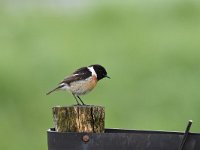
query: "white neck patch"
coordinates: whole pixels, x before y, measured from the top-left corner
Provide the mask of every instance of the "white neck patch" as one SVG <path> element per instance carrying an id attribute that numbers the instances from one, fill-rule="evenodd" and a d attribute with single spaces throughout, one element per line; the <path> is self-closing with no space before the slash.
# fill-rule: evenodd
<path id="1" fill-rule="evenodd" d="M 92 74 L 93 75 L 97 77 L 97 75 L 93 67 L 88 67 L 89 70 Z"/>

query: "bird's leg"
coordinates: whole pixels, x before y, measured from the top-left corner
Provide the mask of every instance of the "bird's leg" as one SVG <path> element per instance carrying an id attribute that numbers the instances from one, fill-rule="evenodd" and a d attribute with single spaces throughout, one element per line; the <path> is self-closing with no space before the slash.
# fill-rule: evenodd
<path id="1" fill-rule="evenodd" d="M 84 105 L 86 105 L 84 103 L 79 96 L 77 96 L 81 102 L 83 106 Z"/>
<path id="2" fill-rule="evenodd" d="M 78 101 L 75 95 L 72 93 L 72 94 L 74 97 L 77 103 L 77 105 L 81 105 Z"/>

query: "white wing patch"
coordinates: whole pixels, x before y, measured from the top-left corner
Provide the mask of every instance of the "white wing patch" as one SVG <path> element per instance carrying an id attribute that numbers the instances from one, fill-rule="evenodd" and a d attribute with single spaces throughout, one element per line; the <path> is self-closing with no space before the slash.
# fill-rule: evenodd
<path id="1" fill-rule="evenodd" d="M 64 86 L 60 88 L 63 90 L 68 90 L 69 88 L 68 84 L 64 83 L 59 84 Z"/>

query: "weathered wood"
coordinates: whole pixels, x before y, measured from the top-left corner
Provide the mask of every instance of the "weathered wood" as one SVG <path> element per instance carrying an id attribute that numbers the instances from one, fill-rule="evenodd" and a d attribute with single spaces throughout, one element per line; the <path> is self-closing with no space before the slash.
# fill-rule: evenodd
<path id="1" fill-rule="evenodd" d="M 104 107 L 100 106 L 96 106 L 90 105 L 80 106 L 76 105 L 74 106 L 65 106 L 67 107 L 61 106 L 57 106 L 52 108 L 53 112 L 53 117 L 55 129 L 58 132 L 85 132 L 100 133 L 104 132 L 104 125 L 105 115 L 105 111 Z"/>

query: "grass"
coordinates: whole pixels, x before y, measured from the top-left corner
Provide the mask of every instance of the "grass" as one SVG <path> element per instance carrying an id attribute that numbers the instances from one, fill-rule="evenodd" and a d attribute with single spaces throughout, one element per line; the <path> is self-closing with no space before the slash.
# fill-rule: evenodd
<path id="1" fill-rule="evenodd" d="M 65 12 L 48 9 L 35 9 L 28 11 L 20 12 L 10 11 L 2 7 L 0 14 L 1 21 L 0 28 L 0 66 L 1 70 L 0 77 L 0 101 L 1 135 L 0 149 L 39 149 L 47 149 L 46 134 L 46 130 L 53 126 L 52 119 L 51 108 L 56 105 L 71 105 L 75 102 L 71 94 L 63 92 L 59 92 L 48 96 L 44 94 L 56 85 L 64 76 L 69 74 L 79 67 L 97 63 L 101 64 L 106 67 L 111 80 L 106 79 L 99 82 L 98 87 L 91 93 L 83 97 L 85 103 L 89 104 L 102 105 L 106 107 L 106 128 L 113 128 L 139 129 L 150 130 L 184 130 L 187 122 L 190 119 L 195 120 L 191 130 L 194 132 L 200 132 L 199 106 L 200 88 L 200 45 L 199 41 L 200 35 L 199 2 L 190 1 L 179 2 L 159 3 L 159 5 L 146 5 L 142 3 L 128 5 L 100 5 L 100 6 L 74 13 Z"/>

